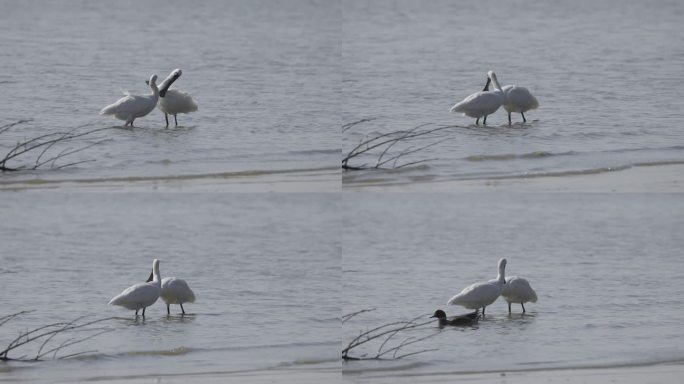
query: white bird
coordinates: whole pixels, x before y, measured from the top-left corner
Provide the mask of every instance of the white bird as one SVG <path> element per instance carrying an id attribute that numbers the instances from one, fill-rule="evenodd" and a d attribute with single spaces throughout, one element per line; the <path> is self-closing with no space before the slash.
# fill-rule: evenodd
<path id="1" fill-rule="evenodd" d="M 159 90 L 156 84 L 157 74 L 153 74 L 148 82 L 149 85 L 152 90 L 152 94 L 148 95 L 135 95 L 127 94 L 116 102 L 103 108 L 100 112 L 101 115 L 113 115 L 118 119 L 126 121 L 125 126 L 130 124 L 133 128 L 133 123 L 136 118 L 145 116 L 151 112 L 157 104 L 160 95 Z"/>
<path id="2" fill-rule="evenodd" d="M 162 280 L 161 289 L 161 294 L 160 296 L 167 306 L 167 314 L 170 314 L 170 304 L 179 304 L 184 315 L 185 313 L 183 303 L 195 303 L 195 294 L 190 288 L 185 280 L 174 277 L 167 277 Z M 147 281 L 151 281 L 153 279 L 153 275 L 151 274 Z"/>
<path id="3" fill-rule="evenodd" d="M 506 283 L 503 288 L 501 294 L 508 303 L 509 314 L 511 311 L 511 303 L 520 303 L 525 314 L 524 302 L 530 302 L 537 303 L 537 294 L 526 279 L 515 276 L 506 279 Z"/>
<path id="4" fill-rule="evenodd" d="M 507 85 L 502 88 L 504 96 L 504 100 L 502 105 L 507 112 L 509 124 L 511 124 L 511 113 L 514 112 L 520 113 L 525 123 L 526 121 L 524 112 L 538 108 L 539 104 L 536 98 L 531 94 L 527 88 L 514 85 Z M 484 90 L 488 90 L 489 78 Z"/>
<path id="5" fill-rule="evenodd" d="M 481 308 L 484 316 L 486 306 L 492 304 L 501 295 L 502 289 L 505 283 L 505 276 L 506 258 L 501 258 L 498 264 L 498 274 L 497 279 L 473 284 L 465 288 L 458 294 L 451 298 L 447 303 L 449 305 L 459 305 L 469 309 L 477 309 Z"/>
<path id="6" fill-rule="evenodd" d="M 487 116 L 495 112 L 503 104 L 504 100 L 503 92 L 493 71 L 489 71 L 488 76 L 487 83 L 483 91 L 477 92 L 468 96 L 462 101 L 453 106 L 450 110 L 450 112 L 460 112 L 467 116 L 476 118 L 476 124 L 479 124 L 479 119 L 484 117 L 483 124 L 486 124 L 486 120 Z M 494 83 L 495 91 L 488 91 L 488 89 L 490 82 Z"/>
<path id="7" fill-rule="evenodd" d="M 180 69 L 175 69 L 164 81 L 160 87 L 160 97 L 157 106 L 158 109 L 164 113 L 166 121 L 166 128 L 169 124 L 168 119 L 169 114 L 174 116 L 175 125 L 178 126 L 177 121 L 177 114 L 194 112 L 198 110 L 197 104 L 189 93 L 176 89 L 168 89 L 171 84 L 178 78 L 181 76 L 182 72 Z"/>
<path id="8" fill-rule="evenodd" d="M 153 265 L 153 277 L 152 281 L 140 284 L 136 284 L 126 289 L 120 294 L 110 300 L 109 305 L 117 305 L 132 310 L 136 310 L 135 314 L 137 317 L 139 309 L 143 309 L 142 316 L 145 317 L 145 308 L 150 306 L 156 302 L 162 292 L 161 285 L 161 279 L 159 271 L 159 260 L 154 258 Z"/>

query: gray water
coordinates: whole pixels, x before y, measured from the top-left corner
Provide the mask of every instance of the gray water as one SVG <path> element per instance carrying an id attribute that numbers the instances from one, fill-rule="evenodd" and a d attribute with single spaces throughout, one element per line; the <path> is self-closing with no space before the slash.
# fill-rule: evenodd
<path id="1" fill-rule="evenodd" d="M 442 0 L 245 1 L 18 1 L 0 0 L 0 127 L 21 122 L 0 135 L 0 155 L 21 140 L 57 131 L 102 129 L 50 153 L 97 144 L 56 163 L 79 162 L 70 168 L 0 173 L 0 190 L 0 316 L 22 310 L 32 311 L 0 326 L 0 348 L 26 329 L 82 317 L 84 321 L 114 316 L 95 327 L 111 331 L 65 350 L 63 354 L 87 351 L 84 356 L 38 363 L 0 363 L 0 381 L 59 382 L 140 379 L 235 379 L 238 373 L 280 372 L 283 368 L 319 373 L 321 382 L 340 380 L 340 366 L 347 379 L 362 381 L 408 375 L 612 366 L 684 361 L 681 333 L 683 298 L 680 230 L 684 221 L 678 194 L 381 194 L 189 193 L 135 193 L 136 181 L 184 180 L 192 190 L 211 189 L 214 178 L 243 181 L 271 191 L 255 177 L 279 174 L 299 193 L 323 173 L 336 190 L 340 185 L 340 157 L 363 139 L 398 130 L 443 128 L 437 133 L 393 147 L 391 153 L 436 143 L 401 160 L 420 164 L 396 170 L 342 172 L 342 184 L 350 187 L 440 181 L 597 173 L 644 165 L 684 163 L 680 78 L 684 78 L 683 3 L 675 1 L 490 1 L 473 3 Z M 361 330 L 445 309 L 451 316 L 466 311 L 443 303 L 470 283 L 495 278 L 498 258 L 508 258 L 507 274 L 528 277 L 540 299 L 509 316 L 504 301 L 495 302 L 477 327 L 448 329 L 405 350 L 438 349 L 397 360 L 340 362 L 340 349 Z M 185 71 L 175 86 L 194 95 L 200 111 L 179 117 L 179 126 L 166 128 L 160 111 L 136 120 L 136 128 L 121 128 L 123 122 L 97 114 L 125 92 L 148 93 L 145 82 L 153 72 L 164 78 L 176 67 Z M 527 113 L 528 123 L 508 125 L 503 110 L 489 117 L 487 126 L 475 126 L 472 119 L 448 112 L 452 105 L 484 86 L 487 70 L 494 70 L 503 84 L 527 86 L 540 101 L 540 109 Z M 148 309 L 145 320 L 106 302 L 128 286 L 146 280 L 153 258 L 161 259 L 161 275 L 186 278 L 197 295 L 197 303 L 186 305 L 187 316 L 167 315 L 161 302 Z M 118 194 L 89 188 L 72 181 L 116 181 Z M 378 151 L 355 159 L 350 165 L 375 164 Z M 410 334 L 418 338 L 439 330 L 431 324 Z M 340 325 L 340 313 L 369 310 Z M 14 168 L 33 164 L 31 157 L 6 164 Z M 371 354 L 377 346 L 368 344 L 357 352 Z"/>
<path id="2" fill-rule="evenodd" d="M 192 94 L 199 106 L 198 112 L 178 116 L 179 127 L 166 129 L 163 115 L 158 109 L 135 121 L 135 129 L 110 129 L 76 143 L 80 147 L 102 139 L 106 142 L 64 159 L 60 164 L 76 161 L 96 160 L 58 171 L 2 174 L 0 181 L 35 179 L 53 180 L 164 177 L 218 174 L 228 177 L 237 172 L 272 172 L 280 170 L 339 169 L 339 113 L 335 112 L 339 96 L 339 10 L 336 3 L 297 0 L 284 3 L 269 0 L 249 1 L 121 1 L 114 5 L 106 1 L 3 1 L 0 6 L 0 126 L 20 120 L 31 120 L 2 134 L 0 153 L 20 140 L 51 132 L 78 128 L 82 130 L 123 126 L 124 122 L 98 113 L 102 108 L 122 97 L 122 90 L 144 95 L 151 92 L 145 83 L 154 72 L 163 80 L 175 67 L 183 69 L 183 76 L 173 85 Z M 20 166 L 25 162 L 15 162 L 7 165 Z"/>
<path id="3" fill-rule="evenodd" d="M 346 126 L 367 119 L 343 132 L 342 147 L 345 154 L 364 138 L 398 130 L 452 126 L 438 135 L 393 147 L 394 152 L 447 139 L 438 145 L 405 157 L 400 163 L 431 159 L 419 165 L 391 172 L 381 171 L 346 172 L 343 176 L 344 184 L 350 186 L 521 176 L 609 171 L 646 163 L 684 162 L 681 101 L 684 95 L 679 82 L 684 76 L 683 26 L 684 3 L 676 1 L 643 2 L 639 1 L 489 1 L 481 2 L 389 0 L 369 1 L 343 0 L 342 67 L 342 121 Z M 514 124 L 509 127 L 505 110 L 501 109 L 487 119 L 487 127 L 475 126 L 475 120 L 449 111 L 455 103 L 484 87 L 487 70 L 495 70 L 502 85 L 511 84 L 527 87 L 539 100 L 540 108 L 527 113 L 528 122 L 524 125 L 519 114 L 513 116 Z M 358 158 L 353 163 L 375 165 L 377 152 Z"/>
<path id="4" fill-rule="evenodd" d="M 35 311 L 4 324 L 0 335 L 2 348 L 22 330 L 86 316 L 82 321 L 114 316 L 116 318 L 98 325 L 112 331 L 67 349 L 60 355 L 97 350 L 82 357 L 47 362 L 2 364 L 0 381 L 13 382 L 19 379 L 35 382 L 157 376 L 212 372 L 225 373 L 288 367 L 304 369 L 339 368 L 339 313 L 340 245 L 335 235 L 339 229 L 338 199 L 335 195 L 313 194 L 248 195 L 244 194 L 69 194 L 51 193 L 4 193 L 0 205 L 3 219 L 0 225 L 0 275 L 3 315 L 21 310 Z M 146 319 L 135 318 L 133 311 L 107 305 L 108 300 L 130 285 L 147 280 L 153 259 L 159 257 L 161 277 L 177 276 L 186 279 L 197 296 L 196 304 L 184 304 L 187 316 L 180 316 L 180 308 L 174 305 L 169 318 L 162 300 L 146 310 Z M 35 346 L 10 353 L 10 357 L 35 354 Z M 51 342 L 58 346 L 64 337 Z"/>
<path id="5" fill-rule="evenodd" d="M 466 308 L 445 305 L 446 301 L 471 283 L 496 278 L 498 258 L 508 258 L 506 274 L 526 277 L 538 294 L 539 302 L 526 304 L 527 313 L 523 316 L 519 305 L 513 305 L 513 314 L 509 316 L 506 302 L 502 298 L 487 308 L 485 318 L 474 328 L 447 328 L 440 334 L 404 349 L 408 352 L 434 348 L 439 349 L 394 361 L 354 361 L 343 364 L 344 376 L 351 379 L 392 375 L 479 372 L 641 364 L 684 360 L 684 349 L 680 335 L 684 319 L 681 251 L 684 245 L 680 232 L 684 222 L 681 206 L 681 195 L 623 194 L 545 194 L 523 195 L 485 194 L 349 194 L 344 196 L 342 208 L 346 213 L 343 220 L 343 313 L 374 309 L 343 323 L 343 345 L 363 330 L 398 320 L 408 320 L 441 308 L 451 315 L 469 312 Z M 436 325 L 403 336 L 424 336 L 439 330 Z M 378 344 L 356 351 L 356 355 L 376 352 Z"/>

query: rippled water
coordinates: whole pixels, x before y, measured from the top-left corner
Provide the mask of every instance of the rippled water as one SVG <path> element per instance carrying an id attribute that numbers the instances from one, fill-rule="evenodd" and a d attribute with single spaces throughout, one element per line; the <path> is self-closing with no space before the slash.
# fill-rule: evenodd
<path id="1" fill-rule="evenodd" d="M 684 163 L 680 78 L 684 77 L 684 3 L 673 1 L 532 1 L 302 0 L 168 1 L 0 0 L 0 156 L 21 140 L 55 132 L 101 130 L 71 143 L 48 148 L 48 155 L 94 145 L 54 164 L 79 163 L 67 168 L 0 173 L 0 289 L 4 314 L 33 310 L 0 326 L 0 348 L 23 331 L 55 322 L 115 317 L 97 326 L 111 331 L 66 350 L 87 355 L 35 364 L 0 363 L 0 382 L 87 381 L 203 378 L 241 380 L 234 374 L 278 375 L 284 368 L 312 373 L 316 382 L 340 381 L 340 348 L 362 330 L 444 309 L 451 315 L 466 311 L 443 303 L 469 283 L 495 278 L 497 259 L 508 258 L 507 274 L 527 277 L 539 294 L 539 302 L 509 316 L 502 300 L 491 306 L 477 327 L 445 330 L 404 350 L 437 349 L 395 361 L 349 361 L 341 364 L 345 379 L 364 381 L 435 374 L 607 366 L 684 361 L 681 339 L 683 289 L 681 196 L 665 194 L 401 194 L 293 194 L 193 193 L 242 179 L 259 191 L 303 191 L 314 182 L 340 186 L 340 156 L 368 137 L 412 129 L 437 131 L 390 148 L 386 159 L 403 153 L 397 164 L 418 163 L 401 169 L 346 171 L 341 184 L 350 187 L 440 181 L 602 173 L 636 166 Z M 176 67 L 184 70 L 176 86 L 194 95 L 200 111 L 179 117 L 180 126 L 167 128 L 159 110 L 137 120 L 135 128 L 121 128 L 122 122 L 97 114 L 125 91 L 148 93 L 145 82 L 153 72 L 163 78 Z M 145 321 L 106 303 L 128 285 L 146 280 L 152 259 L 161 259 L 161 275 L 187 278 L 197 295 L 197 303 L 186 305 L 187 316 L 167 315 L 162 303 L 148 309 Z M 540 100 L 540 109 L 527 113 L 528 123 L 508 125 L 503 110 L 488 118 L 488 126 L 475 126 L 473 119 L 448 112 L 452 105 L 484 86 L 487 70 L 495 70 L 503 84 L 527 86 Z M 349 161 L 351 166 L 374 165 L 383 147 Z M 137 186 L 163 189 L 164 181 L 179 194 L 135 193 Z M 431 325 L 409 333 L 418 339 L 439 330 Z M 12 160 L 7 167 L 31 166 L 36 157 Z M 370 309 L 340 326 L 340 314 Z M 353 353 L 373 353 L 377 345 L 369 343 Z M 283 180 L 288 188 L 270 188 Z"/>
<path id="2" fill-rule="evenodd" d="M 596 366 L 684 360 L 684 348 L 680 340 L 684 291 L 680 277 L 684 271 L 680 256 L 684 243 L 678 231 L 684 224 L 684 213 L 671 209 L 681 203 L 680 195 L 627 194 L 537 194 L 531 195 L 475 194 L 352 194 L 345 197 L 341 208 L 346 212 L 343 222 L 343 313 L 375 308 L 372 312 L 362 314 L 343 324 L 343 339 L 349 341 L 361 330 L 398 320 L 406 320 L 442 308 L 451 316 L 469 311 L 461 307 L 444 305 L 448 299 L 471 283 L 496 278 L 498 258 L 508 258 L 506 274 L 526 277 L 538 294 L 538 303 L 526 305 L 527 315 L 521 316 L 520 305 L 513 305 L 514 313 L 509 316 L 506 303 L 501 298 L 486 309 L 486 316 L 476 328 L 451 328 L 418 344 L 406 348 L 406 352 L 435 348 L 439 349 L 392 362 L 348 362 L 342 368 L 349 378 L 445 372 L 449 373 Z M 436 326 L 407 336 L 425 335 L 438 330 Z M 362 352 L 373 352 L 377 345 Z"/>
<path id="3" fill-rule="evenodd" d="M 400 163 L 431 159 L 420 166 L 405 168 L 399 172 L 369 171 L 344 173 L 344 185 L 359 186 L 366 184 L 465 179 L 586 172 L 620 168 L 642 163 L 684 162 L 681 100 L 684 95 L 677 79 L 684 77 L 684 54 L 682 50 L 684 3 L 673 1 L 644 2 L 632 1 L 577 1 L 569 2 L 491 1 L 474 3 L 447 1 L 380 0 L 376 1 L 343 1 L 342 69 L 343 73 L 342 106 L 343 125 L 367 120 L 347 129 L 343 135 L 343 152 L 347 152 L 363 139 L 392 131 L 409 129 L 425 124 L 424 128 L 453 126 L 437 135 L 394 147 L 393 152 L 446 139 L 438 145 L 405 157 Z M 513 117 L 515 124 L 509 127 L 503 108 L 488 118 L 488 125 L 476 127 L 473 119 L 449 112 L 450 107 L 468 95 L 482 89 L 489 69 L 495 70 L 502 85 L 513 84 L 527 87 L 540 101 L 540 109 L 526 113 L 529 122 L 523 125 L 519 114 Z M 353 164 L 375 165 L 378 151 L 371 156 L 357 158 Z"/>
<path id="4" fill-rule="evenodd" d="M 102 378 L 148 377 L 197 373 L 225 373 L 295 366 L 316 369 L 329 366 L 339 369 L 339 283 L 340 273 L 338 197 L 324 194 L 126 194 L 6 193 L 0 201 L 1 221 L 0 263 L 3 315 L 22 310 L 35 310 L 1 326 L 0 348 L 24 330 L 85 315 L 87 320 L 113 316 L 117 317 L 100 325 L 113 331 L 66 349 L 62 354 L 98 350 L 81 358 L 35 364 L 1 364 L 3 371 L 0 381 L 32 380 L 37 382 Z M 106 303 L 129 285 L 147 280 L 153 257 L 161 260 L 161 275 L 185 278 L 197 295 L 197 303 L 184 305 L 188 315 L 181 318 L 179 306 L 173 306 L 170 318 L 162 301 L 147 309 L 145 321 L 134 319 L 133 312 Z M 35 353 L 35 347 L 11 353 L 10 358 Z"/>
<path id="5" fill-rule="evenodd" d="M 192 94 L 199 104 L 199 112 L 179 116 L 179 128 L 164 129 L 164 115 L 158 110 L 136 120 L 134 129 L 111 129 L 77 143 L 86 145 L 102 138 L 108 141 L 69 157 L 70 161 L 97 160 L 59 171 L 0 175 L 3 180 L 30 179 L 78 179 L 220 174 L 230 176 L 230 172 L 317 169 L 339 167 L 339 114 L 336 110 L 339 96 L 339 6 L 335 3 L 296 0 L 285 3 L 270 0 L 248 1 L 121 1 L 114 6 L 108 1 L 4 1 L 0 2 L 0 32 L 2 39 L 0 54 L 0 126 L 19 120 L 29 120 L 0 136 L 0 153 L 21 139 L 78 127 L 82 130 L 122 126 L 122 121 L 99 115 L 100 109 L 118 99 L 126 89 L 139 94 L 151 92 L 144 82 L 155 72 L 163 79 L 176 67 L 185 71 L 175 86 Z M 19 166 L 26 163 L 15 162 L 7 165 Z"/>

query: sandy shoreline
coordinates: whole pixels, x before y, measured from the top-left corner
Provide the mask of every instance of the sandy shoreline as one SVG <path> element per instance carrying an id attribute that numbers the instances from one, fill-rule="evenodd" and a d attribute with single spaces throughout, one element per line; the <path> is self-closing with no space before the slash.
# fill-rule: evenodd
<path id="1" fill-rule="evenodd" d="M 460 192 L 560 192 L 583 193 L 598 193 L 617 192 L 636 193 L 659 192 L 663 193 L 676 192 L 684 192 L 684 164 L 668 164 L 666 165 L 639 166 L 603 173 L 523 178 L 442 181 L 434 182 L 382 185 L 344 185 L 345 191 L 364 192 L 441 192 L 445 193 Z"/>
<path id="2" fill-rule="evenodd" d="M 215 175 L 201 175 L 186 177 L 170 177 L 128 178 L 72 180 L 56 180 L 0 181 L 0 190 L 21 191 L 42 190 L 96 192 L 228 192 L 242 193 L 263 192 L 312 192 L 316 193 L 333 192 L 341 192 L 341 171 L 336 169 L 323 168 L 309 170 L 267 173 L 252 175 L 223 177 L 219 174 Z"/>
<path id="3" fill-rule="evenodd" d="M 215 384 L 224 383 L 240 383 L 248 384 L 267 383 L 300 384 L 342 383 L 342 377 L 339 364 L 329 363 L 317 368 L 288 368 L 248 371 L 236 373 L 209 372 L 205 373 L 176 375 L 147 375 L 140 377 L 95 377 L 79 381 L 70 379 L 63 381 L 56 380 L 55 383 L 92 382 L 98 382 L 110 384 L 130 384 L 169 383 L 174 384 L 197 383 Z"/>
<path id="4" fill-rule="evenodd" d="M 420 383 L 431 384 L 460 382 L 479 383 L 524 384 L 563 383 L 580 383 L 593 384 L 614 383 L 631 384 L 654 383 L 679 383 L 684 372 L 684 364 L 679 363 L 599 368 L 561 369 L 522 371 L 461 374 L 434 374 L 414 375 L 410 374 L 380 375 L 371 374 L 363 375 L 344 374 L 344 382 L 359 383 L 388 384 L 401 383 Z"/>
<path id="5" fill-rule="evenodd" d="M 99 382 L 115 384 L 132 383 L 203 383 L 211 384 L 226 383 L 243 383 L 247 384 L 266 383 L 297 384 L 344 383 L 375 384 L 410 384 L 414 383 L 437 384 L 458 382 L 481 383 L 522 384 L 567 383 L 601 384 L 610 382 L 629 384 L 654 383 L 677 383 L 684 374 L 684 364 L 679 362 L 664 364 L 593 368 L 561 369 L 491 372 L 483 373 L 439 373 L 431 374 L 385 373 L 341 374 L 338 366 L 329 364 L 317 369 L 294 369 L 290 368 L 250 371 L 242 373 L 227 373 L 215 372 L 181 375 L 146 375 L 142 377 L 109 378 L 101 377 L 87 379 L 87 382 Z"/>

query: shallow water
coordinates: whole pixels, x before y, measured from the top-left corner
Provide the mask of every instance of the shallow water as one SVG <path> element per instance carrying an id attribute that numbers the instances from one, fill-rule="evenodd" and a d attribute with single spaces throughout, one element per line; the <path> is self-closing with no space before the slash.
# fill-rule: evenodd
<path id="1" fill-rule="evenodd" d="M 2 0 L 0 4 L 0 33 L 3 37 L 0 59 L 0 125 L 20 120 L 31 120 L 1 135 L 0 154 L 18 140 L 54 131 L 63 131 L 78 127 L 82 130 L 123 126 L 123 121 L 99 115 L 100 109 L 116 101 L 126 89 L 139 94 L 151 92 L 144 82 L 155 72 L 162 80 L 176 67 L 185 71 L 175 86 L 192 94 L 199 104 L 199 112 L 178 116 L 179 127 L 166 129 L 163 114 L 157 110 L 136 120 L 134 129 L 111 129 L 77 143 L 83 146 L 102 138 L 108 141 L 73 155 L 61 162 L 95 160 L 62 170 L 0 175 L 2 180 L 149 177 L 222 173 L 227 178 L 233 172 L 339 168 L 339 113 L 337 109 L 339 94 L 339 10 L 336 2 L 292 1 L 283 6 L 279 1 L 205 1 L 198 3 L 179 1 L 125 1 L 117 3 L 115 12 L 107 1 L 38 1 L 20 2 Z M 25 162 L 15 162 L 7 165 L 20 166 Z"/>
<path id="2" fill-rule="evenodd" d="M 343 81 L 342 109 L 343 125 L 367 120 L 347 129 L 343 134 L 343 153 L 347 152 L 363 139 L 391 131 L 410 129 L 425 124 L 424 128 L 452 126 L 438 135 L 393 147 L 394 152 L 447 139 L 438 145 L 404 157 L 398 164 L 431 159 L 418 167 L 411 167 L 392 172 L 380 171 L 346 172 L 343 179 L 346 186 L 395 183 L 608 171 L 642 163 L 684 162 L 681 100 L 684 94 L 677 81 L 684 76 L 684 55 L 681 49 L 683 3 L 674 1 L 648 3 L 633 1 L 590 1 L 568 2 L 492 1 L 472 3 L 439 0 L 424 2 L 405 0 L 357 1 L 342 1 L 343 15 L 342 61 Z M 449 112 L 450 107 L 470 94 L 483 89 L 489 69 L 496 71 L 502 85 L 511 84 L 527 87 L 540 101 L 539 109 L 527 113 L 528 123 L 523 124 L 519 114 L 513 116 L 514 126 L 509 126 L 503 108 L 488 118 L 487 127 L 475 126 L 474 119 Z M 353 164 L 375 165 L 378 151 L 371 156 L 360 157 Z"/>
<path id="3" fill-rule="evenodd" d="M 445 306 L 446 301 L 471 283 L 496 278 L 498 258 L 508 259 L 506 274 L 526 277 L 538 294 L 539 302 L 526 305 L 527 313 L 522 317 L 520 305 L 513 305 L 513 314 L 509 316 L 506 303 L 501 298 L 486 309 L 486 317 L 474 328 L 451 328 L 416 345 L 405 348 L 406 352 L 435 348 L 439 350 L 394 361 L 348 362 L 342 367 L 348 378 L 444 372 L 453 373 L 637 364 L 684 360 L 684 348 L 680 340 L 684 289 L 679 281 L 684 270 L 680 256 L 684 243 L 679 233 L 684 221 L 684 213 L 672 207 L 681 206 L 681 196 L 676 194 L 544 194 L 522 195 L 486 194 L 349 194 L 343 198 L 343 313 L 375 308 L 372 312 L 361 314 L 343 325 L 343 340 L 349 341 L 363 329 L 444 309 L 449 316 L 471 311 L 457 306 Z M 436 326 L 407 336 L 422 336 L 438 330 Z M 356 353 L 375 352 L 377 345 Z"/>
<path id="4" fill-rule="evenodd" d="M 189 193 L 185 191 L 266 191 L 340 190 L 340 155 L 365 138 L 397 130 L 443 128 L 437 133 L 392 148 L 392 154 L 439 142 L 398 162 L 421 162 L 404 169 L 342 172 L 342 185 L 350 187 L 439 181 L 605 173 L 634 166 L 684 163 L 681 99 L 684 95 L 676 81 L 684 76 L 682 2 L 662 0 L 655 4 L 632 1 L 529 2 L 495 0 L 473 4 L 443 0 L 285 1 L 275 0 L 118 2 L 116 11 L 105 1 L 0 1 L 0 127 L 22 121 L 0 136 L 0 154 L 26 138 L 57 131 L 103 129 L 68 146 L 94 146 L 56 163 L 80 162 L 70 168 L 0 173 L 0 288 L 4 313 L 34 310 L 1 326 L 0 347 L 26 329 L 85 316 L 83 321 L 114 316 L 97 327 L 111 331 L 66 350 L 61 354 L 89 351 L 87 355 L 37 364 L 0 363 L 0 382 L 93 381 L 203 377 L 240 381 L 234 374 L 253 373 L 256 380 L 282 368 L 329 374 L 321 383 L 340 379 L 339 367 L 350 380 L 411 375 L 612 366 L 684 361 L 684 347 L 680 344 L 683 299 L 680 229 L 684 223 L 680 195 L 652 194 L 386 194 Z M 478 327 L 448 329 L 406 350 L 437 349 L 395 361 L 340 362 L 340 347 L 361 330 L 445 308 L 450 316 L 467 310 L 443 304 L 469 283 L 494 278 L 499 257 L 508 257 L 508 274 L 529 277 L 541 300 L 509 315 L 502 299 L 490 307 Z M 153 72 L 163 78 L 176 67 L 185 71 L 175 85 L 196 97 L 200 111 L 179 117 L 180 126 L 166 129 L 159 110 L 137 120 L 135 129 L 98 112 L 126 92 L 147 93 L 145 82 Z M 528 86 L 541 102 L 540 109 L 527 113 L 528 123 L 508 125 L 503 110 L 488 118 L 488 126 L 475 126 L 472 119 L 447 112 L 454 103 L 483 87 L 487 69 L 495 70 L 503 84 Z M 187 316 L 167 315 L 161 302 L 149 309 L 145 320 L 105 303 L 124 288 L 147 278 L 153 257 L 161 259 L 161 274 L 186 278 L 197 294 L 198 303 L 186 305 Z M 340 326 L 340 313 L 367 311 Z M 375 163 L 376 153 L 358 158 L 351 165 Z M 410 334 L 420 338 L 438 330 L 430 325 Z M 179 194 L 135 193 L 140 190 L 173 190 Z M 31 165 L 33 157 L 7 166 Z M 373 353 L 370 344 L 357 352 Z"/>
<path id="5" fill-rule="evenodd" d="M 331 194 L 89 194 L 5 192 L 0 203 L 3 219 L 0 225 L 0 279 L 3 295 L 3 314 L 23 310 L 35 310 L 1 326 L 1 348 L 23 330 L 85 315 L 87 320 L 113 316 L 117 318 L 100 325 L 112 331 L 66 349 L 63 354 L 93 350 L 97 352 L 73 359 L 35 364 L 0 364 L 10 372 L 0 375 L 0 381 L 80 380 L 107 377 L 118 378 L 215 372 L 223 373 L 295 366 L 314 368 L 319 365 L 336 363 L 339 358 L 339 296 L 340 260 L 338 198 Z M 146 310 L 146 320 L 135 319 L 133 312 L 106 303 L 129 285 L 147 280 L 153 258 L 161 259 L 161 275 L 185 278 L 197 295 L 197 303 L 184 305 L 187 315 L 181 318 L 179 306 L 173 306 L 170 318 L 161 300 Z M 18 351 L 12 357 L 35 353 L 35 347 Z"/>

